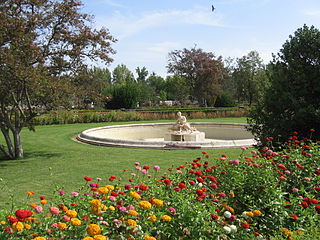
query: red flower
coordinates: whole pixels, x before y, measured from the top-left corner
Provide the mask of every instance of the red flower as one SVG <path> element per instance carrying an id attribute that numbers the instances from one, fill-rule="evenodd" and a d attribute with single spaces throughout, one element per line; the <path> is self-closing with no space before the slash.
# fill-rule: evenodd
<path id="1" fill-rule="evenodd" d="M 111 195 L 115 197 L 118 196 L 118 193 L 114 192 L 111 192 Z"/>
<path id="2" fill-rule="evenodd" d="M 87 181 L 91 181 L 93 179 L 91 177 L 87 176 L 86 176 L 83 178 Z"/>
<path id="3" fill-rule="evenodd" d="M 312 132 L 315 132 L 315 129 L 311 129 L 308 131 Z"/>
<path id="4" fill-rule="evenodd" d="M 308 202 L 304 201 L 302 203 L 301 201 L 301 206 L 305 208 L 307 208 L 309 206 Z"/>
<path id="5" fill-rule="evenodd" d="M 209 179 L 214 182 L 217 183 L 217 179 L 215 177 L 211 176 L 209 176 Z"/>
<path id="6" fill-rule="evenodd" d="M 244 228 L 249 229 L 250 227 L 250 225 L 246 223 L 242 223 L 241 226 Z"/>
<path id="7" fill-rule="evenodd" d="M 219 218 L 220 217 L 216 214 L 212 213 L 211 216 L 212 219 L 214 220 L 218 220 Z"/>
<path id="8" fill-rule="evenodd" d="M 116 176 L 112 176 L 109 178 L 109 182 L 110 180 L 111 182 L 115 180 L 116 178 Z"/>
<path id="9" fill-rule="evenodd" d="M 183 183 L 179 183 L 181 184 L 178 184 L 178 187 L 181 189 L 185 189 L 186 187 L 187 186 Z"/>
<path id="10" fill-rule="evenodd" d="M 282 164 L 278 164 L 278 167 L 284 170 L 287 168 Z"/>
<path id="11" fill-rule="evenodd" d="M 320 175 L 320 170 L 316 170 L 313 172 L 317 175 Z"/>
<path id="12" fill-rule="evenodd" d="M 32 216 L 33 214 L 33 212 L 29 210 L 25 209 L 18 209 L 15 213 L 15 214 L 19 221 L 25 221 L 25 219 Z"/>
<path id="13" fill-rule="evenodd" d="M 143 165 L 143 169 L 147 169 L 146 170 L 150 169 L 150 166 L 146 166 L 148 165 L 144 166 Z"/>
<path id="14" fill-rule="evenodd" d="M 12 224 L 19 221 L 18 220 L 18 219 L 11 216 L 9 219 L 8 217 L 8 221 Z"/>
<path id="15" fill-rule="evenodd" d="M 76 203 L 72 203 L 69 205 L 74 206 L 78 206 L 78 204 Z"/>
<path id="16" fill-rule="evenodd" d="M 148 188 L 148 186 L 144 184 L 141 184 L 140 183 L 139 188 L 141 191 L 146 191 Z"/>
<path id="17" fill-rule="evenodd" d="M 296 164 L 296 166 L 300 169 L 305 169 L 303 168 L 305 167 L 300 164 Z"/>
<path id="18" fill-rule="evenodd" d="M 318 206 L 315 206 L 315 209 L 319 215 L 320 213 L 320 205 L 316 205 Z"/>
<path id="19" fill-rule="evenodd" d="M 197 180 L 199 183 L 203 183 L 204 181 L 204 179 L 200 177 L 198 177 Z"/>
<path id="20" fill-rule="evenodd" d="M 171 185 L 172 183 L 173 182 L 169 179 L 165 179 L 164 182 L 166 185 Z"/>
<path id="21" fill-rule="evenodd" d="M 38 197 L 42 200 L 43 200 L 47 197 L 43 196 Z"/>
<path id="22" fill-rule="evenodd" d="M 320 202 L 316 199 L 310 199 L 310 202 L 313 204 L 318 204 Z"/>
<path id="23" fill-rule="evenodd" d="M 297 221 L 299 217 L 295 214 L 290 214 L 291 220 L 293 221 Z"/>
<path id="24" fill-rule="evenodd" d="M 196 189 L 196 194 L 200 196 L 201 196 L 205 193 L 200 189 L 198 189 L 197 191 Z"/>
<path id="25" fill-rule="evenodd" d="M 318 192 L 320 192 L 320 187 L 315 187 L 314 189 Z"/>

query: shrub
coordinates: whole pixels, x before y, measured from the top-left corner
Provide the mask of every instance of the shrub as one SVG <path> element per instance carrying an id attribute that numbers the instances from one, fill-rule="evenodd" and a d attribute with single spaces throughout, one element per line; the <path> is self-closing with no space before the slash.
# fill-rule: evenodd
<path id="1" fill-rule="evenodd" d="M 234 100 L 228 93 L 224 93 L 220 95 L 219 95 L 216 100 L 215 105 L 215 107 L 234 107 L 236 105 Z"/>

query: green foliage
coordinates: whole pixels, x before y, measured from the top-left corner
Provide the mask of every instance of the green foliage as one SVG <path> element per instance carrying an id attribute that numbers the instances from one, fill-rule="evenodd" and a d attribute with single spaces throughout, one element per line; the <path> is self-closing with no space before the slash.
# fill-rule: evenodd
<path id="1" fill-rule="evenodd" d="M 283 46 L 278 55 L 268 66 L 268 75 L 271 81 L 271 85 L 263 99 L 251 110 L 249 116 L 250 128 L 253 133 L 263 141 L 268 137 L 280 134 L 284 136 L 289 136 L 293 131 L 297 131 L 302 135 L 307 136 L 310 129 L 317 129 L 320 125 L 320 83 L 319 79 L 320 73 L 320 65 L 318 60 L 320 57 L 320 52 L 316 49 L 320 49 L 320 31 L 313 26 L 309 27 L 304 24 L 303 28 L 299 28 L 293 36 L 289 36 L 289 38 Z M 319 138 L 320 135 L 318 130 L 315 137 Z"/>
<path id="2" fill-rule="evenodd" d="M 174 76 L 168 76 L 166 79 L 166 90 L 168 94 L 168 99 L 171 100 L 177 100 L 182 102 L 183 103 L 188 99 L 190 98 L 190 91 L 191 89 L 186 78 L 182 76 L 176 75 L 172 75 Z"/>
<path id="3" fill-rule="evenodd" d="M 234 100 L 228 93 L 224 93 L 220 95 L 219 95 L 215 103 L 215 107 L 234 107 L 236 105 Z"/>
<path id="4" fill-rule="evenodd" d="M 133 74 L 124 64 L 119 64 L 118 66 L 114 68 L 112 75 L 112 83 L 115 84 L 123 84 L 130 83 L 135 81 Z"/>
<path id="5" fill-rule="evenodd" d="M 111 99 L 106 102 L 106 107 L 109 109 L 118 109 L 123 108 L 128 109 L 135 108 L 137 105 L 139 97 L 140 92 L 137 84 L 133 82 L 127 82 L 127 83 L 119 85 L 114 85 L 110 87 L 109 92 L 111 95 Z"/>

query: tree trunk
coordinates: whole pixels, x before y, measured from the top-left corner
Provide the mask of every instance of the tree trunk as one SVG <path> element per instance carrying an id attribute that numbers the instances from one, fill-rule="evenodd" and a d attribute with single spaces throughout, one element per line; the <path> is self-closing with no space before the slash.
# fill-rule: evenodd
<path id="1" fill-rule="evenodd" d="M 23 156 L 23 149 L 22 147 L 20 135 L 21 129 L 16 129 L 13 133 L 14 140 L 15 154 L 15 158 L 22 158 Z"/>

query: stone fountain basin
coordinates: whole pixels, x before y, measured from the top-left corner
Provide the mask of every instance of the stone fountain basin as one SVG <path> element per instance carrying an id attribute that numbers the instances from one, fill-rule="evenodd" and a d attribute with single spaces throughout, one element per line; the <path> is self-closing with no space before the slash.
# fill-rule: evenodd
<path id="1" fill-rule="evenodd" d="M 190 122 L 191 126 L 195 127 L 199 132 L 205 132 L 205 140 L 200 142 L 195 142 L 191 141 L 187 142 L 169 141 L 164 141 L 164 135 L 174 123 L 157 123 L 137 124 L 117 125 L 107 126 L 89 129 L 84 131 L 77 136 L 77 140 L 86 143 L 96 145 L 120 147 L 147 148 L 170 149 L 184 149 L 201 148 L 205 149 L 216 148 L 249 147 L 257 143 L 253 138 L 252 134 L 245 129 L 246 124 L 226 123 L 216 123 L 200 122 L 194 123 Z"/>

